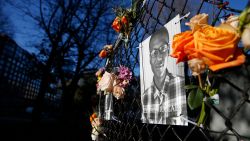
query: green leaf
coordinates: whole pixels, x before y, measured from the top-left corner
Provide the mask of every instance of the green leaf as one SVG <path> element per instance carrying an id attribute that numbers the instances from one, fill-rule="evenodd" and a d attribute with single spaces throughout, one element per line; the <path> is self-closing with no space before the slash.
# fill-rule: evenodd
<path id="1" fill-rule="evenodd" d="M 196 85 L 185 85 L 184 88 L 189 90 L 190 89 L 194 89 L 199 87 Z"/>
<path id="2" fill-rule="evenodd" d="M 196 89 L 191 90 L 191 91 L 188 96 L 188 104 L 191 110 L 192 110 L 201 106 L 203 99 L 203 95 L 202 91 L 199 87 Z"/>
<path id="3" fill-rule="evenodd" d="M 132 0 L 132 11 L 136 11 L 138 7 L 138 4 L 140 4 L 144 1 L 140 0 Z"/>

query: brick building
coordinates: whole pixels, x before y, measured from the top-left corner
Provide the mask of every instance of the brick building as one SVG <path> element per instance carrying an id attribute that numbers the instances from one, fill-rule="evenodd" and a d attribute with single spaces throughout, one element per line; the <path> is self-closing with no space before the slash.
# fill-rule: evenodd
<path id="1" fill-rule="evenodd" d="M 10 116 L 13 114 L 19 114 L 25 111 L 25 108 L 31 104 L 34 100 L 38 94 L 39 89 L 41 81 L 39 75 L 39 67 L 42 67 L 42 64 L 34 57 L 15 43 L 12 39 L 4 35 L 0 35 L 0 116 Z"/>

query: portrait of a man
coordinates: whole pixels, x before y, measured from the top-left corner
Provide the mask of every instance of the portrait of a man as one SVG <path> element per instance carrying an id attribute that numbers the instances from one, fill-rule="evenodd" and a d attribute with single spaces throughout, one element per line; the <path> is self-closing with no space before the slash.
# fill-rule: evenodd
<path id="1" fill-rule="evenodd" d="M 187 123 L 179 116 L 184 115 L 184 117 L 187 113 L 186 108 L 186 96 L 184 88 L 185 82 L 183 73 L 178 73 L 183 71 L 183 67 L 179 67 L 175 64 L 174 59 L 169 56 L 171 48 L 170 45 L 170 37 L 168 29 L 166 27 L 162 27 L 154 32 L 149 38 L 142 43 L 140 50 L 140 58 L 142 62 L 140 66 L 141 72 L 141 86 L 144 88 L 141 88 L 142 115 L 142 122 L 145 123 L 160 124 L 183 125 L 187 125 Z M 145 61 L 149 61 L 149 63 L 144 63 Z M 147 46 L 148 50 L 144 51 Z"/>

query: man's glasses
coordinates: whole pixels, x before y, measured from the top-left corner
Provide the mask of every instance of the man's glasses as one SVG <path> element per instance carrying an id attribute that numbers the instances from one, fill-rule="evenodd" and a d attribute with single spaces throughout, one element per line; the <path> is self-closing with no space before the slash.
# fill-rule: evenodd
<path id="1" fill-rule="evenodd" d="M 151 51 L 150 56 L 153 57 L 157 57 L 161 55 L 162 56 L 164 54 L 169 54 L 169 46 L 168 45 L 164 45 L 160 47 L 158 48 L 160 49 L 155 49 Z"/>

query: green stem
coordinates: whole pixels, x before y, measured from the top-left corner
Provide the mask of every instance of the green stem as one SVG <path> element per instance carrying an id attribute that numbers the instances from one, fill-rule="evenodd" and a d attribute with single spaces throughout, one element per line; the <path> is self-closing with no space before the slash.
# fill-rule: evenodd
<path id="1" fill-rule="evenodd" d="M 205 111 L 205 104 L 203 100 L 202 105 L 200 115 L 197 125 L 200 126 L 200 125 L 205 123 L 206 112 Z"/>
<path id="2" fill-rule="evenodd" d="M 203 90 L 203 85 L 200 73 L 198 76 L 199 85 L 202 90 Z"/>

